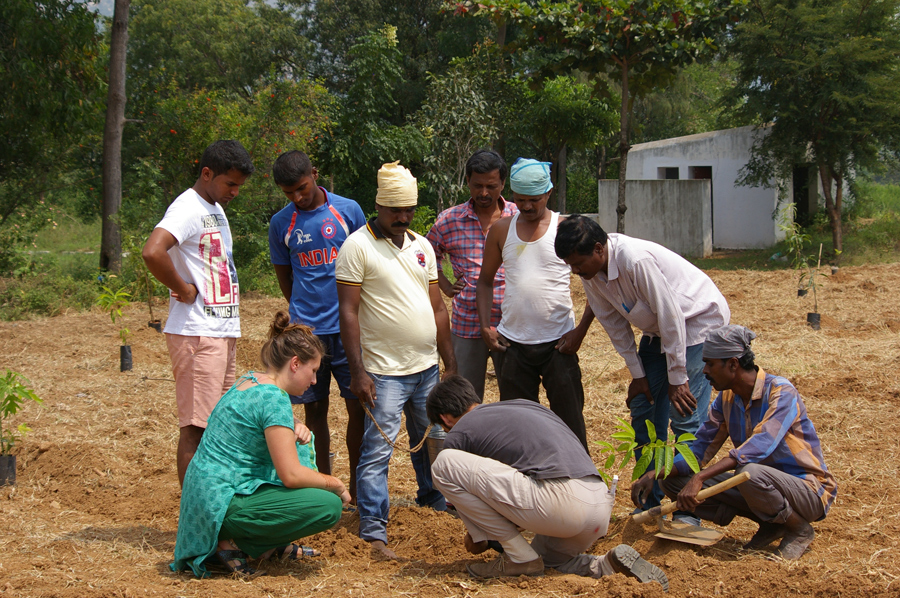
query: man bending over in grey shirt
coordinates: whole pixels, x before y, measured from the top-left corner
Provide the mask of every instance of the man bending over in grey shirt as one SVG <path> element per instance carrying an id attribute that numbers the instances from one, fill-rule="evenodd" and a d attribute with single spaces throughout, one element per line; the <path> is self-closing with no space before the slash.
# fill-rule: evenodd
<path id="1" fill-rule="evenodd" d="M 584 554 L 607 530 L 613 499 L 579 440 L 564 422 L 550 410 L 530 400 L 518 399 L 484 405 L 469 382 L 460 376 L 450 376 L 431 391 L 426 403 L 428 418 L 448 431 L 443 447 L 432 467 L 433 484 L 456 508 L 468 531 L 464 541 L 469 553 L 479 554 L 498 543 L 504 551 L 494 561 L 474 563 L 466 566 L 471 576 L 483 578 L 525 575 L 542 575 L 546 565 L 562 572 L 594 577 L 623 573 L 644 582 L 657 581 L 667 590 L 668 582 L 664 572 L 643 559 L 637 551 L 626 545 L 618 545 L 603 556 Z M 517 528 L 533 531 L 536 535 L 530 545 Z"/>

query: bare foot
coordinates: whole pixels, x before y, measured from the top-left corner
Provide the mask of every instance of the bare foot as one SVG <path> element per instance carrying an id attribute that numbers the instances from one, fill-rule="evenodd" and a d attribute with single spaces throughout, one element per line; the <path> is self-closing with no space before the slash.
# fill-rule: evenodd
<path id="1" fill-rule="evenodd" d="M 377 555 L 390 560 L 400 560 L 397 554 L 392 550 L 382 541 L 378 540 L 370 541 L 370 546 Z"/>

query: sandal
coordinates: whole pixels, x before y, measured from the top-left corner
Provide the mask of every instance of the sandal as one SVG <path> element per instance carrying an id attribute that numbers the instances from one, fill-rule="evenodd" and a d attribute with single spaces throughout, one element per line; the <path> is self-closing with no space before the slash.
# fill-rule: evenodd
<path id="1" fill-rule="evenodd" d="M 320 551 L 311 547 L 292 543 L 287 545 L 274 548 L 272 554 L 268 559 L 272 560 L 293 561 L 298 560 L 302 557 L 314 557 L 322 555 Z"/>
<path id="2" fill-rule="evenodd" d="M 251 567 L 247 564 L 248 555 L 240 550 L 218 550 L 215 554 L 220 564 L 229 572 L 243 578 L 254 578 L 265 574 L 265 572 Z"/>

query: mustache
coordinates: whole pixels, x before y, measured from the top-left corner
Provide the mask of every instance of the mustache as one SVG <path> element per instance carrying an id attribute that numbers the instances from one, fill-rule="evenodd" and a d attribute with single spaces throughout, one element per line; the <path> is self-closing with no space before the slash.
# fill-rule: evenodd
<path id="1" fill-rule="evenodd" d="M 392 227 L 409 228 L 409 223 L 399 222 L 395 222 L 391 224 L 391 228 Z"/>

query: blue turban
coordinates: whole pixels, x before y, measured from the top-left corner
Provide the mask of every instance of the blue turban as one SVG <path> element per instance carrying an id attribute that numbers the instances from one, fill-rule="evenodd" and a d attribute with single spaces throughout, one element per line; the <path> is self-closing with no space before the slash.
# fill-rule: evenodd
<path id="1" fill-rule="evenodd" d="M 550 177 L 550 169 L 551 163 L 529 159 L 519 158 L 512 166 L 510 170 L 510 185 L 513 192 L 525 196 L 535 196 L 542 195 L 550 191 L 553 187 Z"/>

